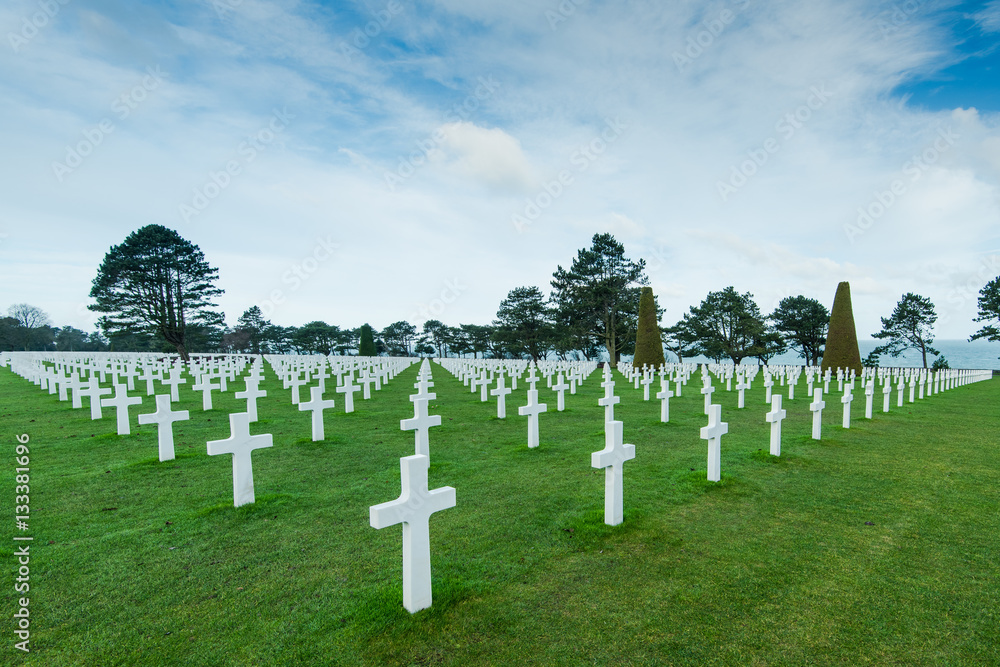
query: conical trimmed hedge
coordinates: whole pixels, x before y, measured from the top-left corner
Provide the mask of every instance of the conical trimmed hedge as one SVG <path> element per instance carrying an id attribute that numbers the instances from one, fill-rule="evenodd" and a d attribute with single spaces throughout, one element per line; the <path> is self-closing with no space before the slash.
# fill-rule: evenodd
<path id="1" fill-rule="evenodd" d="M 636 345 L 632 367 L 640 369 L 645 365 L 655 369 L 665 362 L 661 335 L 657 320 L 655 299 L 651 287 L 643 287 L 641 292 L 638 311 Z"/>
<path id="2" fill-rule="evenodd" d="M 366 323 L 361 327 L 359 347 L 359 356 L 376 356 L 376 347 L 374 341 L 372 329 L 370 325 Z"/>
<path id="3" fill-rule="evenodd" d="M 837 368 L 844 368 L 846 373 L 853 369 L 858 377 L 863 370 L 860 354 L 852 306 L 849 282 L 839 283 L 832 308 L 825 349 L 822 359 L 821 368 L 824 373 L 828 368 L 835 372 Z"/>

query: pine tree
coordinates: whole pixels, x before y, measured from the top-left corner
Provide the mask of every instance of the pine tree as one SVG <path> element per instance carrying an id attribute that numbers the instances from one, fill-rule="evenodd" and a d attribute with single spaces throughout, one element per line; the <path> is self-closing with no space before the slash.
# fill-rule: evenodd
<path id="1" fill-rule="evenodd" d="M 824 373 L 828 368 L 835 372 L 837 368 L 842 368 L 846 371 L 854 370 L 857 376 L 861 375 L 863 369 L 860 354 L 852 306 L 849 282 L 839 282 L 830 318 L 825 349 L 822 360 L 821 368 Z"/>
<path id="2" fill-rule="evenodd" d="M 653 369 L 659 368 L 661 364 L 665 363 L 661 333 L 658 325 L 655 299 L 651 287 L 643 287 L 640 296 L 638 311 L 636 340 L 633 367 L 641 369 L 645 365 Z"/>
<path id="3" fill-rule="evenodd" d="M 367 357 L 370 356 L 377 356 L 372 329 L 370 325 L 366 323 L 361 328 L 359 348 L 359 355 Z"/>

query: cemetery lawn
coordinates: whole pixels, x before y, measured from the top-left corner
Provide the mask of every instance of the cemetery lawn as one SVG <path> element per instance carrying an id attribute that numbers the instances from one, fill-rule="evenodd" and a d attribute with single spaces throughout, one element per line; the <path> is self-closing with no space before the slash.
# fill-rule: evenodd
<path id="1" fill-rule="evenodd" d="M 821 441 L 812 441 L 804 378 L 786 407 L 781 456 L 770 457 L 761 376 L 737 411 L 736 394 L 715 383 L 729 434 L 722 437 L 722 482 L 707 483 L 703 403 L 696 378 L 670 406 L 671 423 L 659 423 L 659 406 L 616 374 L 625 442 L 635 444 L 637 458 L 624 464 L 624 524 L 604 525 L 604 471 L 591 469 L 591 453 L 605 447 L 599 370 L 556 412 L 555 393 L 539 385 L 548 411 L 540 416 L 540 448 L 526 448 L 525 382 L 507 399 L 507 419 L 497 420 L 495 399 L 484 403 L 441 367 L 432 363 L 435 399 L 429 406 L 443 424 L 430 430 L 430 488 L 454 486 L 458 505 L 430 517 L 434 606 L 412 616 L 402 608 L 401 528 L 371 529 L 368 507 L 400 496 L 400 457 L 413 454 L 413 433 L 400 431 L 398 421 L 411 416 L 415 364 L 345 415 L 341 393 L 325 419 L 326 441 L 310 442 L 310 414 L 299 411 L 269 368 L 251 433 L 273 433 L 274 447 L 252 453 L 256 504 L 233 508 L 231 457 L 206 455 L 206 441 L 229 437 L 228 413 L 246 410 L 238 380 L 205 412 L 187 380 L 179 408 L 191 411 L 191 421 L 174 423 L 177 460 L 158 462 L 155 425 L 138 427 L 136 416 L 154 409 L 142 386 L 143 406 L 131 410 L 132 436 L 117 436 L 113 410 L 97 421 L 53 396 L 0 368 L 0 434 L 7 468 L 0 475 L 8 537 L 2 544 L 5 663 L 39 665 L 974 665 L 1000 664 L 1000 380 L 975 383 L 896 408 L 883 415 L 877 389 L 874 420 L 864 420 L 864 392 L 856 388 L 851 430 L 843 430 L 836 382 L 828 393 Z M 14 529 L 15 435 L 30 435 L 30 531 Z M 30 594 L 14 593 L 16 534 L 31 534 Z M 30 597 L 31 654 L 15 650 L 12 615 L 18 597 Z"/>

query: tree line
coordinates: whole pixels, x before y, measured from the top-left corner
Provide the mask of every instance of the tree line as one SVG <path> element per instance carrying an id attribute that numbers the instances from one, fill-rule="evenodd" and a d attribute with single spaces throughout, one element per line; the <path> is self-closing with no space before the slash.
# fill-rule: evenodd
<path id="1" fill-rule="evenodd" d="M 223 292 L 215 286 L 219 271 L 211 267 L 198 247 L 164 226 L 146 225 L 109 250 L 92 284 L 90 309 L 101 314 L 98 331 L 88 334 L 72 327 L 52 327 L 43 311 L 28 304 L 16 304 L 0 322 L 0 349 L 176 352 L 186 359 L 189 352 L 290 353 L 336 355 L 422 355 L 509 358 L 609 359 L 612 363 L 635 352 L 641 290 L 648 284 L 644 260 L 630 261 L 623 246 L 610 234 L 594 234 L 590 247 L 579 250 L 567 268 L 558 265 L 552 275 L 548 298 L 538 286 L 515 287 L 500 303 L 492 323 L 449 326 L 434 318 L 417 325 L 401 320 L 375 331 L 368 323 L 351 329 L 316 320 L 298 327 L 270 323 L 257 305 L 248 308 L 230 328 L 213 300 Z M 737 364 L 748 358 L 764 363 L 792 349 L 808 364 L 817 366 L 823 355 L 831 312 L 819 301 L 800 295 L 783 298 L 773 312 L 764 315 L 750 293 L 740 293 L 732 286 L 710 293 L 670 327 L 659 326 L 663 347 L 681 361 L 696 355 Z M 947 366 L 933 344 L 934 307 L 928 298 L 907 292 L 874 337 L 885 341 L 864 362 L 877 366 L 882 356 L 896 357 L 911 348 L 920 352 L 926 368 L 929 354 L 937 355 L 936 366 Z M 977 321 L 987 323 L 969 339 L 1000 341 L 1000 276 L 981 288 Z M 663 313 L 654 301 L 655 319 L 658 323 Z"/>

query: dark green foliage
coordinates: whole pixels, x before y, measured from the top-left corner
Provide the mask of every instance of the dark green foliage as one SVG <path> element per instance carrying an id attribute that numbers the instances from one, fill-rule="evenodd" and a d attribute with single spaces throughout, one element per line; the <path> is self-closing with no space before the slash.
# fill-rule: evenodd
<path id="1" fill-rule="evenodd" d="M 533 286 L 514 288 L 500 304 L 494 324 L 494 336 L 509 351 L 518 357 L 529 356 L 534 362 L 544 358 L 553 338 L 553 329 L 550 310 L 539 288 Z"/>
<path id="2" fill-rule="evenodd" d="M 87 307 L 96 312 L 105 313 L 98 322 L 109 339 L 116 333 L 133 334 L 156 334 L 176 349 L 183 359 L 188 359 L 187 336 L 192 325 L 219 327 L 224 317 L 211 309 L 215 307 L 211 300 L 224 292 L 213 285 L 218 278 L 218 270 L 210 267 L 200 249 L 174 231 L 160 225 L 147 225 L 130 234 L 122 244 L 112 247 L 106 255 L 92 284 L 90 295 L 97 302 Z"/>
<path id="3" fill-rule="evenodd" d="M 651 287 L 642 287 L 639 304 L 637 322 L 637 330 L 635 342 L 635 353 L 633 361 L 633 367 L 640 368 L 647 366 L 655 370 L 665 363 L 661 333 L 658 323 L 656 301 Z"/>
<path id="4" fill-rule="evenodd" d="M 783 298 L 776 309 L 768 318 L 773 322 L 775 329 L 783 335 L 792 346 L 798 348 L 800 354 L 808 365 L 817 365 L 824 352 L 824 346 L 830 319 L 830 313 L 825 306 L 816 300 L 801 295 Z"/>
<path id="5" fill-rule="evenodd" d="M 367 323 L 361 326 L 359 348 L 359 356 L 376 356 L 377 352 L 374 340 L 371 326 Z"/>
<path id="6" fill-rule="evenodd" d="M 411 343 L 416 335 L 416 327 L 405 321 L 398 321 L 389 325 L 381 332 L 381 336 L 386 346 L 387 353 L 392 356 L 411 356 Z"/>
<path id="7" fill-rule="evenodd" d="M 583 350 L 591 346 L 586 341 L 598 341 L 605 349 L 613 368 L 622 353 L 629 353 L 634 344 L 632 333 L 636 327 L 640 287 L 649 282 L 644 273 L 645 261 L 641 259 L 635 263 L 624 256 L 624 247 L 610 234 L 595 234 L 590 249 L 581 249 L 568 270 L 558 266 L 551 283 L 553 289 L 552 300 L 557 310 L 556 321 L 560 327 L 565 327 L 562 337 L 579 340 L 577 349 Z"/>
<path id="8" fill-rule="evenodd" d="M 679 325 L 682 331 L 690 331 L 697 341 L 697 350 L 711 359 L 729 358 L 737 366 L 743 358 L 755 356 L 760 350 L 761 341 L 767 329 L 751 293 L 739 294 L 731 285 L 722 291 L 709 293 L 699 306 L 692 306 Z"/>
<path id="9" fill-rule="evenodd" d="M 927 368 L 927 352 L 938 355 L 939 351 L 929 345 L 933 342 L 932 328 L 937 318 L 934 307 L 929 299 L 912 293 L 905 293 L 897 304 L 889 318 L 881 318 L 882 328 L 880 332 L 873 334 L 875 338 L 889 340 L 886 344 L 875 347 L 874 354 L 888 354 L 895 358 L 908 348 L 921 351 L 923 367 Z"/>
<path id="10" fill-rule="evenodd" d="M 979 322 L 988 322 L 982 328 L 970 337 L 970 341 L 984 338 L 990 341 L 1000 341 L 1000 277 L 996 277 L 985 285 L 980 291 L 978 299 L 978 314 L 974 321 Z"/>
<path id="11" fill-rule="evenodd" d="M 936 371 L 951 368 L 947 360 L 944 356 L 938 356 L 934 361 L 931 367 L 931 369 Z"/>
<path id="12" fill-rule="evenodd" d="M 861 360 L 852 306 L 849 283 L 845 281 L 838 285 L 828 327 L 826 346 L 821 365 L 823 372 L 830 368 L 835 372 L 837 368 L 843 368 L 847 371 L 854 370 L 859 377 L 863 369 Z"/>

